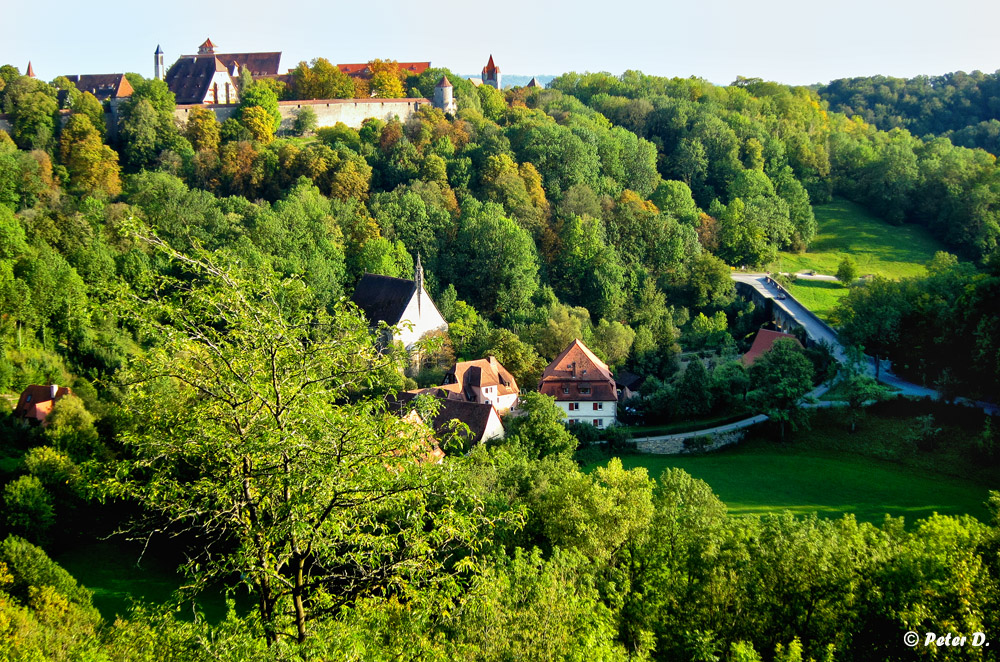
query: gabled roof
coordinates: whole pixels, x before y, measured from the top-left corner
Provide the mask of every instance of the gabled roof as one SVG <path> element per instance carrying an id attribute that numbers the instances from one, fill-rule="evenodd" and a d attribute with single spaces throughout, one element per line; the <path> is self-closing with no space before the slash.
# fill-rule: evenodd
<path id="1" fill-rule="evenodd" d="M 614 382 L 613 377 L 607 365 L 602 361 L 578 339 L 575 339 L 563 352 L 543 370 L 543 381 L 547 378 L 581 380 L 588 381 L 605 379 Z"/>
<path id="2" fill-rule="evenodd" d="M 199 47 L 199 53 L 213 53 L 216 47 L 214 43 L 208 37 Z"/>
<path id="3" fill-rule="evenodd" d="M 627 388 L 631 391 L 636 391 L 641 385 L 644 382 L 645 378 L 630 372 L 623 370 L 618 373 L 615 379 L 616 385 Z"/>
<path id="4" fill-rule="evenodd" d="M 97 74 L 65 76 L 82 92 L 89 92 L 101 101 L 118 98 L 130 97 L 134 91 L 124 74 Z"/>
<path id="5" fill-rule="evenodd" d="M 371 78 L 372 74 L 369 68 L 369 63 L 359 63 L 337 64 L 336 66 L 345 74 L 352 77 Z M 427 62 L 397 62 L 399 71 L 407 76 L 412 75 L 419 75 L 429 68 L 431 63 Z"/>
<path id="6" fill-rule="evenodd" d="M 450 399 L 441 399 L 441 406 L 431 424 L 438 434 L 446 434 L 450 432 L 449 424 L 452 420 L 456 420 L 468 426 L 470 434 L 464 436 L 474 443 L 482 442 L 489 428 L 490 420 L 494 415 L 500 418 L 492 404 L 483 404 L 448 398 Z M 420 392 L 406 392 L 397 394 L 395 399 L 401 415 L 410 403 L 417 398 Z"/>
<path id="7" fill-rule="evenodd" d="M 533 88 L 538 88 L 542 87 L 540 83 L 538 82 L 536 77 L 532 77 L 531 79 L 526 86 L 526 87 Z"/>
<path id="8" fill-rule="evenodd" d="M 498 395 L 518 394 L 519 390 L 513 375 L 492 356 L 485 359 L 480 359 L 472 361 L 458 362 L 445 377 L 445 384 L 442 388 L 454 392 L 462 392 L 468 387 L 477 387 L 496 386 Z"/>
<path id="9" fill-rule="evenodd" d="M 788 339 L 793 341 L 801 347 L 801 343 L 795 336 L 788 334 L 764 329 L 760 329 L 757 334 L 750 349 L 742 358 L 742 362 L 747 366 L 751 365 L 762 355 L 770 351 L 776 341 L 780 339 Z"/>
<path id="10" fill-rule="evenodd" d="M 217 72 L 228 72 L 227 67 L 215 56 L 185 56 L 178 59 L 166 73 L 165 81 L 170 89 L 174 94 L 177 104 L 195 104 L 202 103 L 206 97 L 213 79 Z"/>
<path id="11" fill-rule="evenodd" d="M 21 394 L 13 413 L 15 417 L 38 421 L 43 423 L 48 415 L 52 410 L 54 403 L 67 395 L 71 395 L 72 391 L 67 387 L 59 387 L 55 385 L 29 385 Z"/>
<path id="12" fill-rule="evenodd" d="M 589 350 L 579 339 L 575 339 L 556 359 L 545 368 L 539 387 L 540 392 L 560 400 L 589 401 L 617 401 L 616 385 L 608 366 Z"/>
<path id="13" fill-rule="evenodd" d="M 375 324 L 382 321 L 391 326 L 396 324 L 400 321 L 407 306 L 416 292 L 416 281 L 366 273 L 359 282 L 352 297 L 352 301 L 364 312 L 369 322 Z"/>
<path id="14" fill-rule="evenodd" d="M 280 64 L 281 52 L 257 52 L 253 53 L 236 53 L 214 54 L 231 72 L 235 63 L 242 69 L 248 69 L 254 77 L 263 76 L 277 76 Z"/>

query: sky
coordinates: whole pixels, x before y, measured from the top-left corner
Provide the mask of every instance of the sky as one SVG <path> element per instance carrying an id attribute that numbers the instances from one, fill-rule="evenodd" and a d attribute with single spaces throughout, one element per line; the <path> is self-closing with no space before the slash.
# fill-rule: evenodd
<path id="1" fill-rule="evenodd" d="M 661 76 L 700 77 L 717 84 L 729 84 L 739 75 L 793 84 L 825 83 L 838 78 L 881 74 L 902 77 L 978 70 L 989 73 L 1000 69 L 1000 53 L 995 36 L 1000 19 L 1000 1 L 956 0 L 946 3 L 923 0 L 842 0 L 834 3 L 805 0 L 722 0 L 604 1 L 498 0 L 476 3 L 453 0 L 356 2 L 321 0 L 243 0 L 238 3 L 179 0 L 170 2 L 49 0 L 0 0 L 0 63 L 11 63 L 24 72 L 30 59 L 38 77 L 48 81 L 59 75 L 134 71 L 151 77 L 155 47 L 161 44 L 168 67 L 179 55 L 192 53 L 209 36 L 221 52 L 282 51 L 282 70 L 291 69 L 300 61 L 322 56 L 335 63 L 364 62 L 375 58 L 430 62 L 463 75 L 478 74 L 491 53 L 503 74 L 556 75 L 570 71 L 606 71 L 617 75 L 630 68 Z"/>

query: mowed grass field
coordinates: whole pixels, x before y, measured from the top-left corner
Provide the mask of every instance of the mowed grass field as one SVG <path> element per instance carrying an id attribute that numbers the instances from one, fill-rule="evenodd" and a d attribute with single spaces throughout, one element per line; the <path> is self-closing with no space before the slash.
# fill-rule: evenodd
<path id="1" fill-rule="evenodd" d="M 679 468 L 708 483 L 733 515 L 745 515 L 789 511 L 796 514 L 818 513 L 821 517 L 839 517 L 850 513 L 859 520 L 879 524 L 886 515 L 905 517 L 907 524 L 936 512 L 948 515 L 968 514 L 988 522 L 985 504 L 990 489 L 1000 489 L 1000 480 L 990 480 L 989 474 L 966 471 L 966 461 L 947 462 L 954 455 L 947 449 L 921 455 L 918 451 L 893 450 L 893 440 L 904 434 L 911 421 L 904 419 L 869 417 L 854 435 L 835 419 L 836 413 L 824 413 L 822 418 L 814 421 L 812 431 L 801 431 L 782 444 L 759 437 L 750 438 L 734 448 L 714 453 L 692 456 L 629 455 L 620 457 L 625 468 L 645 467 L 655 480 L 668 468 Z M 934 469 L 948 465 L 954 474 Z M 587 466 L 589 471 L 599 464 Z"/>
<path id="2" fill-rule="evenodd" d="M 894 279 L 924 275 L 926 271 L 924 265 L 933 258 L 935 252 L 947 249 L 922 228 L 914 225 L 893 226 L 871 215 L 860 206 L 848 201 L 838 199 L 831 203 L 814 207 L 818 225 L 817 235 L 807 251 L 800 254 L 782 252 L 770 270 L 791 273 L 811 270 L 818 274 L 835 275 L 838 266 L 845 256 L 850 256 L 858 266 L 859 275 L 877 274 Z M 791 291 L 793 295 L 822 318 L 827 318 L 841 297 L 845 296 L 848 290 L 838 282 L 795 280 Z"/>

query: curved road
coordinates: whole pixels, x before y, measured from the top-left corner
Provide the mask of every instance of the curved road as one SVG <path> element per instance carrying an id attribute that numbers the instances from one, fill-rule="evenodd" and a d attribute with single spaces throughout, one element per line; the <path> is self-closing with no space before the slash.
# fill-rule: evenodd
<path id="1" fill-rule="evenodd" d="M 734 272 L 732 276 L 733 280 L 750 285 L 764 297 L 773 300 L 773 304 L 779 307 L 790 317 L 802 326 L 811 339 L 829 343 L 837 360 L 843 363 L 846 359 L 846 353 L 833 329 L 793 298 L 766 274 Z M 939 400 L 940 394 L 935 390 L 909 382 L 893 374 L 883 360 L 879 380 L 883 383 L 898 389 L 901 394 L 916 397 L 928 397 Z M 1000 406 L 992 403 L 957 398 L 957 402 L 974 406 L 994 415 L 1000 412 Z M 871 376 L 875 375 L 874 359 L 868 356 L 868 371 Z M 831 276 L 817 275 L 813 274 L 808 277 L 815 280 L 836 280 Z"/>
<path id="2" fill-rule="evenodd" d="M 812 340 L 829 344 L 836 359 L 841 363 L 847 360 L 846 352 L 840 342 L 835 330 L 793 298 L 765 273 L 732 272 L 732 280 L 752 286 L 756 291 L 782 309 L 786 315 L 801 325 Z M 762 414 L 744 420 L 716 427 L 682 433 L 633 439 L 637 442 L 681 441 L 685 438 L 717 434 L 746 428 L 766 420 L 767 416 Z M 892 373 L 883 361 L 879 379 L 883 383 L 893 387 L 903 395 L 939 399 L 940 395 L 937 391 L 903 380 Z M 990 403 L 959 398 L 957 402 L 977 407 L 992 415 L 1000 414 L 1000 406 Z M 796 274 L 796 276 L 814 280 L 837 280 L 832 276 L 809 274 Z M 822 384 L 806 396 L 815 399 L 827 391 L 829 387 Z M 875 377 L 874 359 L 868 357 L 868 375 Z M 814 402 L 811 406 L 835 406 L 829 402 Z"/>

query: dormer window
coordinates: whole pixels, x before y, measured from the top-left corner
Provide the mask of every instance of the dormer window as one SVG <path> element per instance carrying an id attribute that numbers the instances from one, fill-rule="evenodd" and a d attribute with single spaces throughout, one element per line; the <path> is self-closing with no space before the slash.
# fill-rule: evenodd
<path id="1" fill-rule="evenodd" d="M 562 389 L 563 394 L 569 395 L 569 387 L 567 386 L 563 386 Z"/>
<path id="2" fill-rule="evenodd" d="M 579 389 L 580 393 L 585 395 L 589 395 L 591 393 L 591 389 L 590 386 L 580 386 Z"/>

